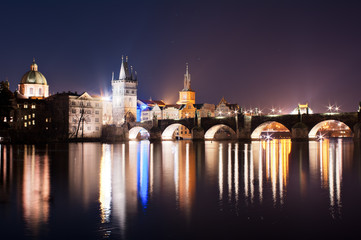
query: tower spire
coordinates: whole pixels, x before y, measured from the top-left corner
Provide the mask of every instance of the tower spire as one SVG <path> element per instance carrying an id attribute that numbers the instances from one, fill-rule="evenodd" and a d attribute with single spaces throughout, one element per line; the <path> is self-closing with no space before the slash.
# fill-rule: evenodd
<path id="1" fill-rule="evenodd" d="M 189 67 L 187 62 L 186 65 L 186 73 L 184 75 L 184 90 L 191 90 L 191 78 L 189 72 Z"/>
<path id="2" fill-rule="evenodd" d="M 129 79 L 131 76 L 129 72 L 127 60 L 128 60 L 128 58 L 126 55 L 126 60 L 124 63 L 124 58 L 122 54 L 122 60 L 119 74 L 119 78 L 120 80 Z"/>

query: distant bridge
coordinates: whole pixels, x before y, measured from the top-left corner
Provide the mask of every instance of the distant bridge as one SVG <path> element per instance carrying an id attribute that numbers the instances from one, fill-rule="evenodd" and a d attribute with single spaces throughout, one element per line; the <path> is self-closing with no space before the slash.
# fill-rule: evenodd
<path id="1" fill-rule="evenodd" d="M 240 114 L 233 117 L 224 117 L 188 118 L 176 120 L 172 119 L 154 120 L 142 122 L 128 123 L 128 130 L 126 138 L 135 140 L 140 132 L 145 132 L 149 133 L 149 138 L 154 140 L 158 139 L 169 140 L 174 138 L 176 129 L 180 126 L 187 127 L 190 131 L 193 139 L 203 139 L 210 140 L 215 139 L 216 134 L 221 128 L 226 129 L 231 133 L 231 138 L 244 140 L 259 139 L 265 127 L 273 123 L 282 124 L 290 133 L 292 139 L 312 139 L 316 138 L 316 134 L 323 124 L 331 121 L 335 121 L 341 124 L 345 124 L 351 131 L 354 138 L 360 139 L 360 112 L 351 112 L 349 113 L 330 113 L 287 115 L 269 115 L 251 116 Z"/>

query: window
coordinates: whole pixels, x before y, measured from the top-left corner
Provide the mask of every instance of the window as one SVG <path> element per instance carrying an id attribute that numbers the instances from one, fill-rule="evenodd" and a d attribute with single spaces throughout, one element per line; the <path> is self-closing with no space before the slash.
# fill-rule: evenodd
<path id="1" fill-rule="evenodd" d="M 87 110 L 86 112 L 87 114 L 91 114 L 91 110 Z"/>
<path id="2" fill-rule="evenodd" d="M 35 125 L 35 120 L 32 120 L 32 124 Z"/>
<path id="3" fill-rule="evenodd" d="M 48 118 L 46 118 L 45 121 L 48 122 Z"/>
<path id="4" fill-rule="evenodd" d="M 99 122 L 99 118 L 95 118 L 95 122 Z"/>
<path id="5" fill-rule="evenodd" d="M 76 113 L 76 109 L 72 109 L 72 113 Z"/>
<path id="6" fill-rule="evenodd" d="M 28 104 L 26 103 L 24 103 L 24 109 L 28 108 Z"/>
<path id="7" fill-rule="evenodd" d="M 36 104 L 34 103 L 32 103 L 31 106 L 32 109 L 35 109 L 36 108 Z"/>
<path id="8" fill-rule="evenodd" d="M 27 120 L 27 115 L 25 115 L 24 118 L 24 120 Z"/>
<path id="9" fill-rule="evenodd" d="M 76 105 L 74 101 L 71 102 L 72 105 Z"/>
<path id="10" fill-rule="evenodd" d="M 99 107 L 99 103 L 96 103 L 95 106 L 98 107 Z"/>
<path id="11" fill-rule="evenodd" d="M 97 110 L 96 109 L 95 114 L 99 114 L 99 111 Z"/>
<path id="12" fill-rule="evenodd" d="M 24 127 L 27 127 L 27 122 L 24 122 Z"/>
<path id="13" fill-rule="evenodd" d="M 34 114 L 33 112 L 32 117 L 35 118 L 35 113 Z"/>
<path id="14" fill-rule="evenodd" d="M 89 123 L 87 122 L 91 122 L 91 120 L 88 116 L 88 118 L 86 118 L 86 122 Z"/>
<path id="15" fill-rule="evenodd" d="M 90 126 L 86 128 L 88 129 L 86 130 L 89 130 L 90 132 L 91 128 Z"/>
<path id="16" fill-rule="evenodd" d="M 91 103 L 89 102 L 87 102 L 87 106 L 91 106 Z"/>
<path id="17" fill-rule="evenodd" d="M 31 125 L 31 121 L 29 121 L 28 123 L 29 127 Z"/>
<path id="18" fill-rule="evenodd" d="M 80 102 L 80 106 L 83 106 L 83 102 Z"/>
<path id="19" fill-rule="evenodd" d="M 99 131 L 99 127 L 96 127 L 96 130 Z"/>
<path id="20" fill-rule="evenodd" d="M 134 90 L 132 90 L 131 93 L 134 94 Z"/>
<path id="21" fill-rule="evenodd" d="M 42 90 L 43 89 L 39 88 L 39 96 L 43 95 L 42 94 Z"/>
<path id="22" fill-rule="evenodd" d="M 129 92 L 127 89 L 126 91 L 127 95 Z"/>
<path id="23" fill-rule="evenodd" d="M 191 109 L 191 106 L 189 104 L 188 109 Z"/>
<path id="24" fill-rule="evenodd" d="M 29 90 L 29 94 L 31 95 L 35 94 L 33 92 L 33 88 L 30 88 Z"/>
<path id="25" fill-rule="evenodd" d="M 31 119 L 31 115 L 29 113 L 28 118 Z"/>
<path id="26" fill-rule="evenodd" d="M 73 123 L 77 123 L 77 119 L 75 118 L 73 118 Z"/>

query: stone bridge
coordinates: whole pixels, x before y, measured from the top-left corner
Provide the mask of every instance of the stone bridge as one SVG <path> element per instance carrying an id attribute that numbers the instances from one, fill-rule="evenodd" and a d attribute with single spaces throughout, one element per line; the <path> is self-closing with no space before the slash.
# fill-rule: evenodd
<path id="1" fill-rule="evenodd" d="M 174 138 L 174 133 L 179 126 L 183 126 L 188 128 L 192 135 L 192 139 L 204 139 L 209 140 L 214 139 L 216 132 L 222 128 L 224 128 L 231 132 L 231 138 L 244 140 L 259 139 L 262 132 L 268 125 L 275 122 L 281 124 L 289 130 L 292 139 L 312 139 L 316 137 L 316 133 L 325 122 L 332 120 L 345 124 L 352 132 L 354 138 L 360 139 L 360 112 L 352 112 L 350 113 L 330 113 L 291 115 L 272 115 L 250 116 L 240 114 L 234 117 L 227 117 L 221 118 L 217 117 L 197 118 L 189 118 L 176 120 L 172 119 L 156 120 L 141 122 L 128 123 L 127 127 L 128 132 L 127 139 L 136 139 L 140 132 L 145 132 L 149 133 L 149 138 L 153 140 L 159 139 L 170 140 Z"/>

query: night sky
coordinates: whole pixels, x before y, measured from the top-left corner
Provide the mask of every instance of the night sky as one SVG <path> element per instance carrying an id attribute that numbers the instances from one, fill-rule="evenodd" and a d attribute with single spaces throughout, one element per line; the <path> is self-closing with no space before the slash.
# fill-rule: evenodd
<path id="1" fill-rule="evenodd" d="M 186 62 L 188 62 L 197 103 L 218 103 L 223 96 L 231 103 L 237 103 L 245 108 L 259 107 L 268 113 L 270 107 L 281 107 L 286 113 L 300 103 L 309 103 L 311 108 L 317 112 L 325 111 L 328 104 L 337 104 L 344 111 L 356 111 L 361 97 L 361 1 L 274 1 L 270 0 L 234 1 L 91 1 L 0 1 L 0 80 L 9 79 L 11 90 L 15 90 L 23 74 L 29 70 L 33 57 L 50 85 L 50 93 L 69 91 L 88 92 L 92 94 L 111 93 L 111 77 L 113 70 L 118 76 L 122 55 L 129 55 L 129 63 L 138 71 L 138 99 L 162 99 L 169 103 L 175 103 L 182 88 Z"/>

